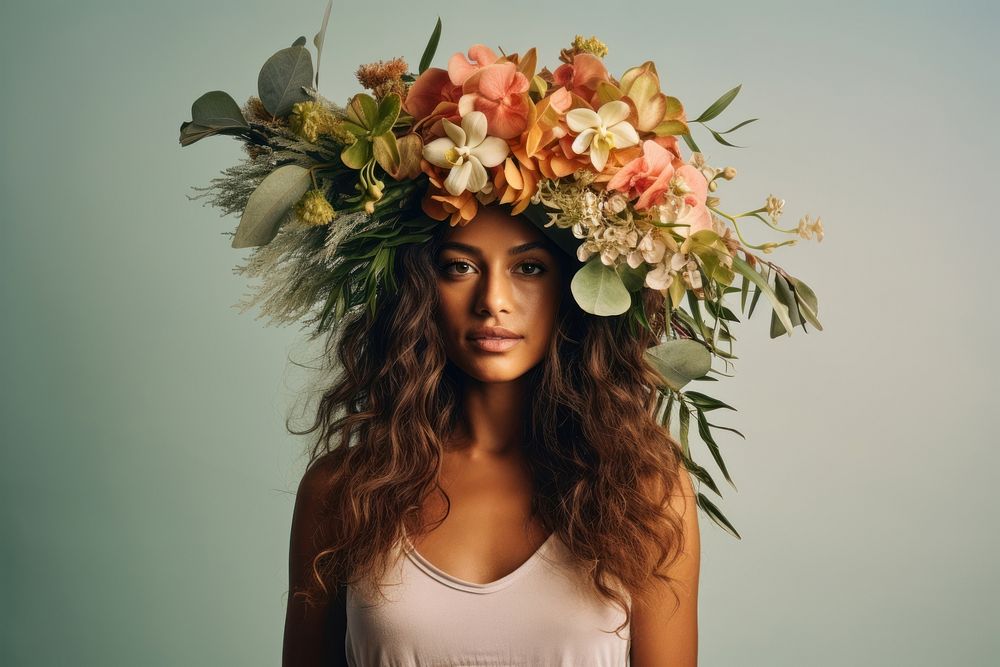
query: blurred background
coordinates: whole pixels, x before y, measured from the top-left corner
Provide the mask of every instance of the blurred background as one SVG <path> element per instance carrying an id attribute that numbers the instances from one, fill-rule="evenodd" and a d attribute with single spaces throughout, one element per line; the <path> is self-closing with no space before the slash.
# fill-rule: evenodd
<path id="1" fill-rule="evenodd" d="M 334 2 L 320 68 L 320 92 L 341 104 L 361 89 L 353 74 L 360 64 L 403 55 L 414 70 L 439 14 L 444 28 L 433 66 L 479 42 L 514 53 L 538 46 L 539 64 L 551 67 L 576 34 L 599 37 L 610 49 L 605 61 L 614 77 L 647 59 L 655 60 L 665 92 L 682 99 L 690 119 L 737 83 L 743 90 L 711 127 L 721 131 L 751 117 L 760 119 L 726 137 L 743 148 L 722 147 L 698 124 L 694 133 L 712 166 L 735 166 L 740 174 L 716 193 L 731 213 L 757 208 L 770 193 L 786 199 L 783 225 L 822 215 L 826 238 L 778 249 L 770 258 L 816 290 L 824 329 L 770 340 L 766 302 L 736 330 L 737 375 L 704 389 L 738 409 L 711 415 L 748 437 L 718 437 L 738 490 L 725 486 L 719 504 L 743 536 L 735 540 L 702 515 L 701 665 L 994 665 L 998 649 L 997 498 L 997 366 L 989 350 L 1000 331 L 992 284 L 998 235 L 990 192 L 995 191 L 998 13 L 988 2 L 852 2 L 574 3 Z M 0 661 L 5 665 L 278 665 L 287 589 L 287 539 L 294 494 L 309 440 L 287 434 L 284 422 L 309 389 L 310 375 L 295 364 L 313 356 L 296 327 L 269 327 L 233 307 L 247 287 L 230 269 L 249 251 L 233 250 L 226 235 L 239 220 L 187 197 L 244 155 L 236 139 L 216 136 L 182 149 L 177 136 L 197 96 L 222 89 L 241 103 L 256 92 L 257 71 L 272 53 L 320 29 L 324 0 L 14 2 L 0 6 L 0 78 L 2 104 L 0 418 L 4 612 Z M 756 242 L 787 238 L 745 223 L 745 234 Z M 705 448 L 694 453 L 724 485 Z"/>

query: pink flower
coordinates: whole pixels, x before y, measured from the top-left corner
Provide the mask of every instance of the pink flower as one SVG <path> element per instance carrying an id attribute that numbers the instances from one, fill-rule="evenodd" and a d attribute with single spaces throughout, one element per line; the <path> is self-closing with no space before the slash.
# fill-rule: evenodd
<path id="1" fill-rule="evenodd" d="M 597 86 L 602 81 L 609 81 L 609 74 L 601 59 L 591 53 L 576 53 L 571 64 L 567 63 L 560 66 L 552 73 L 555 84 L 564 86 L 573 93 L 578 95 L 593 106 L 599 106 L 599 103 L 594 105 Z"/>
<path id="2" fill-rule="evenodd" d="M 686 163 L 677 169 L 671 183 L 671 189 L 683 199 L 684 206 L 675 222 L 691 225 L 687 228 L 681 227 L 675 228 L 681 235 L 686 236 L 701 230 L 713 228 L 711 215 L 706 204 L 708 189 L 708 182 L 700 170 Z"/>
<path id="3" fill-rule="evenodd" d="M 623 191 L 630 199 L 639 197 L 633 206 L 638 210 L 646 209 L 661 202 L 662 196 L 670 187 L 670 182 L 675 172 L 672 162 L 673 153 L 653 140 L 644 140 L 643 145 L 643 154 L 627 163 L 607 183 L 607 189 Z"/>
<path id="4" fill-rule="evenodd" d="M 527 77 L 516 69 L 518 68 L 510 61 L 487 65 L 478 69 L 465 80 L 462 87 L 464 93 L 458 103 L 458 110 L 462 117 L 472 111 L 481 111 L 487 118 L 490 135 L 506 139 L 517 138 L 527 127 L 530 105 L 527 94 L 529 83 Z"/>
<path id="5" fill-rule="evenodd" d="M 482 44 L 474 44 L 468 51 L 468 56 L 474 62 L 469 62 L 461 52 L 457 52 L 452 55 L 448 64 L 448 74 L 452 83 L 457 86 L 462 86 L 468 78 L 480 69 L 496 62 L 498 58 L 490 48 Z"/>

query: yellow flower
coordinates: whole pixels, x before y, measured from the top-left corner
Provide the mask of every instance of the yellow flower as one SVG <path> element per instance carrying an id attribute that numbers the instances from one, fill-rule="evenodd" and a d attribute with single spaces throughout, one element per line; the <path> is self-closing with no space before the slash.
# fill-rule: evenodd
<path id="1" fill-rule="evenodd" d="M 317 226 L 330 223 L 336 216 L 336 212 L 327 199 L 323 191 L 318 189 L 312 189 L 307 191 L 295 206 L 295 212 L 302 221 L 310 225 Z"/>
<path id="2" fill-rule="evenodd" d="M 590 53 L 598 57 L 603 57 L 607 55 L 608 50 L 606 45 L 595 36 L 591 36 L 588 40 L 581 35 L 576 35 L 571 47 L 578 52 L 583 52 Z"/>
<path id="3" fill-rule="evenodd" d="M 314 101 L 302 101 L 294 104 L 288 120 L 290 129 L 302 138 L 312 143 L 316 142 L 319 134 L 334 134 L 339 123 L 330 111 L 323 107 L 321 103 Z"/>

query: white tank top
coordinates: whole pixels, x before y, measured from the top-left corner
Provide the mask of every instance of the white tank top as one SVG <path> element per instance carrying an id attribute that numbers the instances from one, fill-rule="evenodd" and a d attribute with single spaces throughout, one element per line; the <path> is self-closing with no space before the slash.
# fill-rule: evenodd
<path id="1" fill-rule="evenodd" d="M 347 632 L 344 644 L 350 667 L 502 666 L 507 667 L 620 667 L 629 665 L 630 627 L 626 626 L 616 635 L 613 630 L 626 619 L 621 607 L 600 597 L 584 573 L 568 567 L 567 548 L 554 532 L 526 562 L 504 577 L 486 584 L 465 581 L 442 571 L 420 555 L 405 534 L 397 548 L 398 557 L 387 573 L 384 590 L 388 602 L 374 594 L 366 595 L 350 584 L 347 588 Z"/>

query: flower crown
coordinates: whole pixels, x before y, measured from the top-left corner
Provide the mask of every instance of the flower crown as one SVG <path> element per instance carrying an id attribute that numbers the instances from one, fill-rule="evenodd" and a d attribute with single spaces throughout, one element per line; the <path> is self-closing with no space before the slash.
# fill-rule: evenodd
<path id="1" fill-rule="evenodd" d="M 788 333 L 796 326 L 820 328 L 816 295 L 804 282 L 753 253 L 824 236 L 821 220 L 804 216 L 794 229 L 777 226 L 785 201 L 770 195 L 761 207 L 736 216 L 722 212 L 716 192 L 719 180 L 733 180 L 736 169 L 710 167 L 690 133 L 693 123 L 702 124 L 721 145 L 734 146 L 724 136 L 757 119 L 746 120 L 721 133 L 706 126 L 729 106 L 741 88 L 730 89 L 691 122 L 679 100 L 662 92 L 656 65 L 649 60 L 614 78 L 604 64 L 605 44 L 579 36 L 559 54 L 559 67 L 538 69 L 536 48 L 509 55 L 479 44 L 450 56 L 446 68 L 430 67 L 442 31 L 439 17 L 415 75 L 401 57 L 362 66 L 355 73 L 364 89 L 341 107 L 320 95 L 318 67 L 332 3 L 328 3 L 320 31 L 315 35 L 316 71 L 304 35 L 266 60 L 258 76 L 258 92 L 241 107 L 226 93 L 215 90 L 202 95 L 192 105 L 192 120 L 180 124 L 182 147 L 216 133 L 241 139 L 248 156 L 200 191 L 225 212 L 241 215 L 231 245 L 255 250 L 235 272 L 263 280 L 256 292 L 238 304 L 245 310 L 259 303 L 275 323 L 306 319 L 317 337 L 357 307 L 374 308 L 379 294 L 396 289 L 392 268 L 397 247 L 427 241 L 438 224 L 465 225 L 475 220 L 479 205 L 501 204 L 535 224 L 581 263 L 570 285 L 579 308 L 595 316 L 627 315 L 630 323 L 649 327 L 641 290 L 658 290 L 666 296 L 667 336 L 645 354 L 663 381 L 656 415 L 667 425 L 676 402 L 683 456 L 688 469 L 718 495 L 719 489 L 706 470 L 691 460 L 687 431 L 693 412 L 699 432 L 728 481 L 732 483 L 709 427 L 738 431 L 710 423 L 704 413 L 729 406 L 702 393 L 681 390 L 691 380 L 712 380 L 711 358 L 733 359 L 729 322 L 739 321 L 723 297 L 739 292 L 741 309 L 749 317 L 762 293 L 772 306 L 771 338 Z M 739 219 L 752 219 L 797 238 L 754 245 L 743 238 Z M 738 537 L 738 533 L 705 495 L 698 494 L 699 505 L 718 523 Z M 679 137 L 692 153 L 683 158 Z"/>

